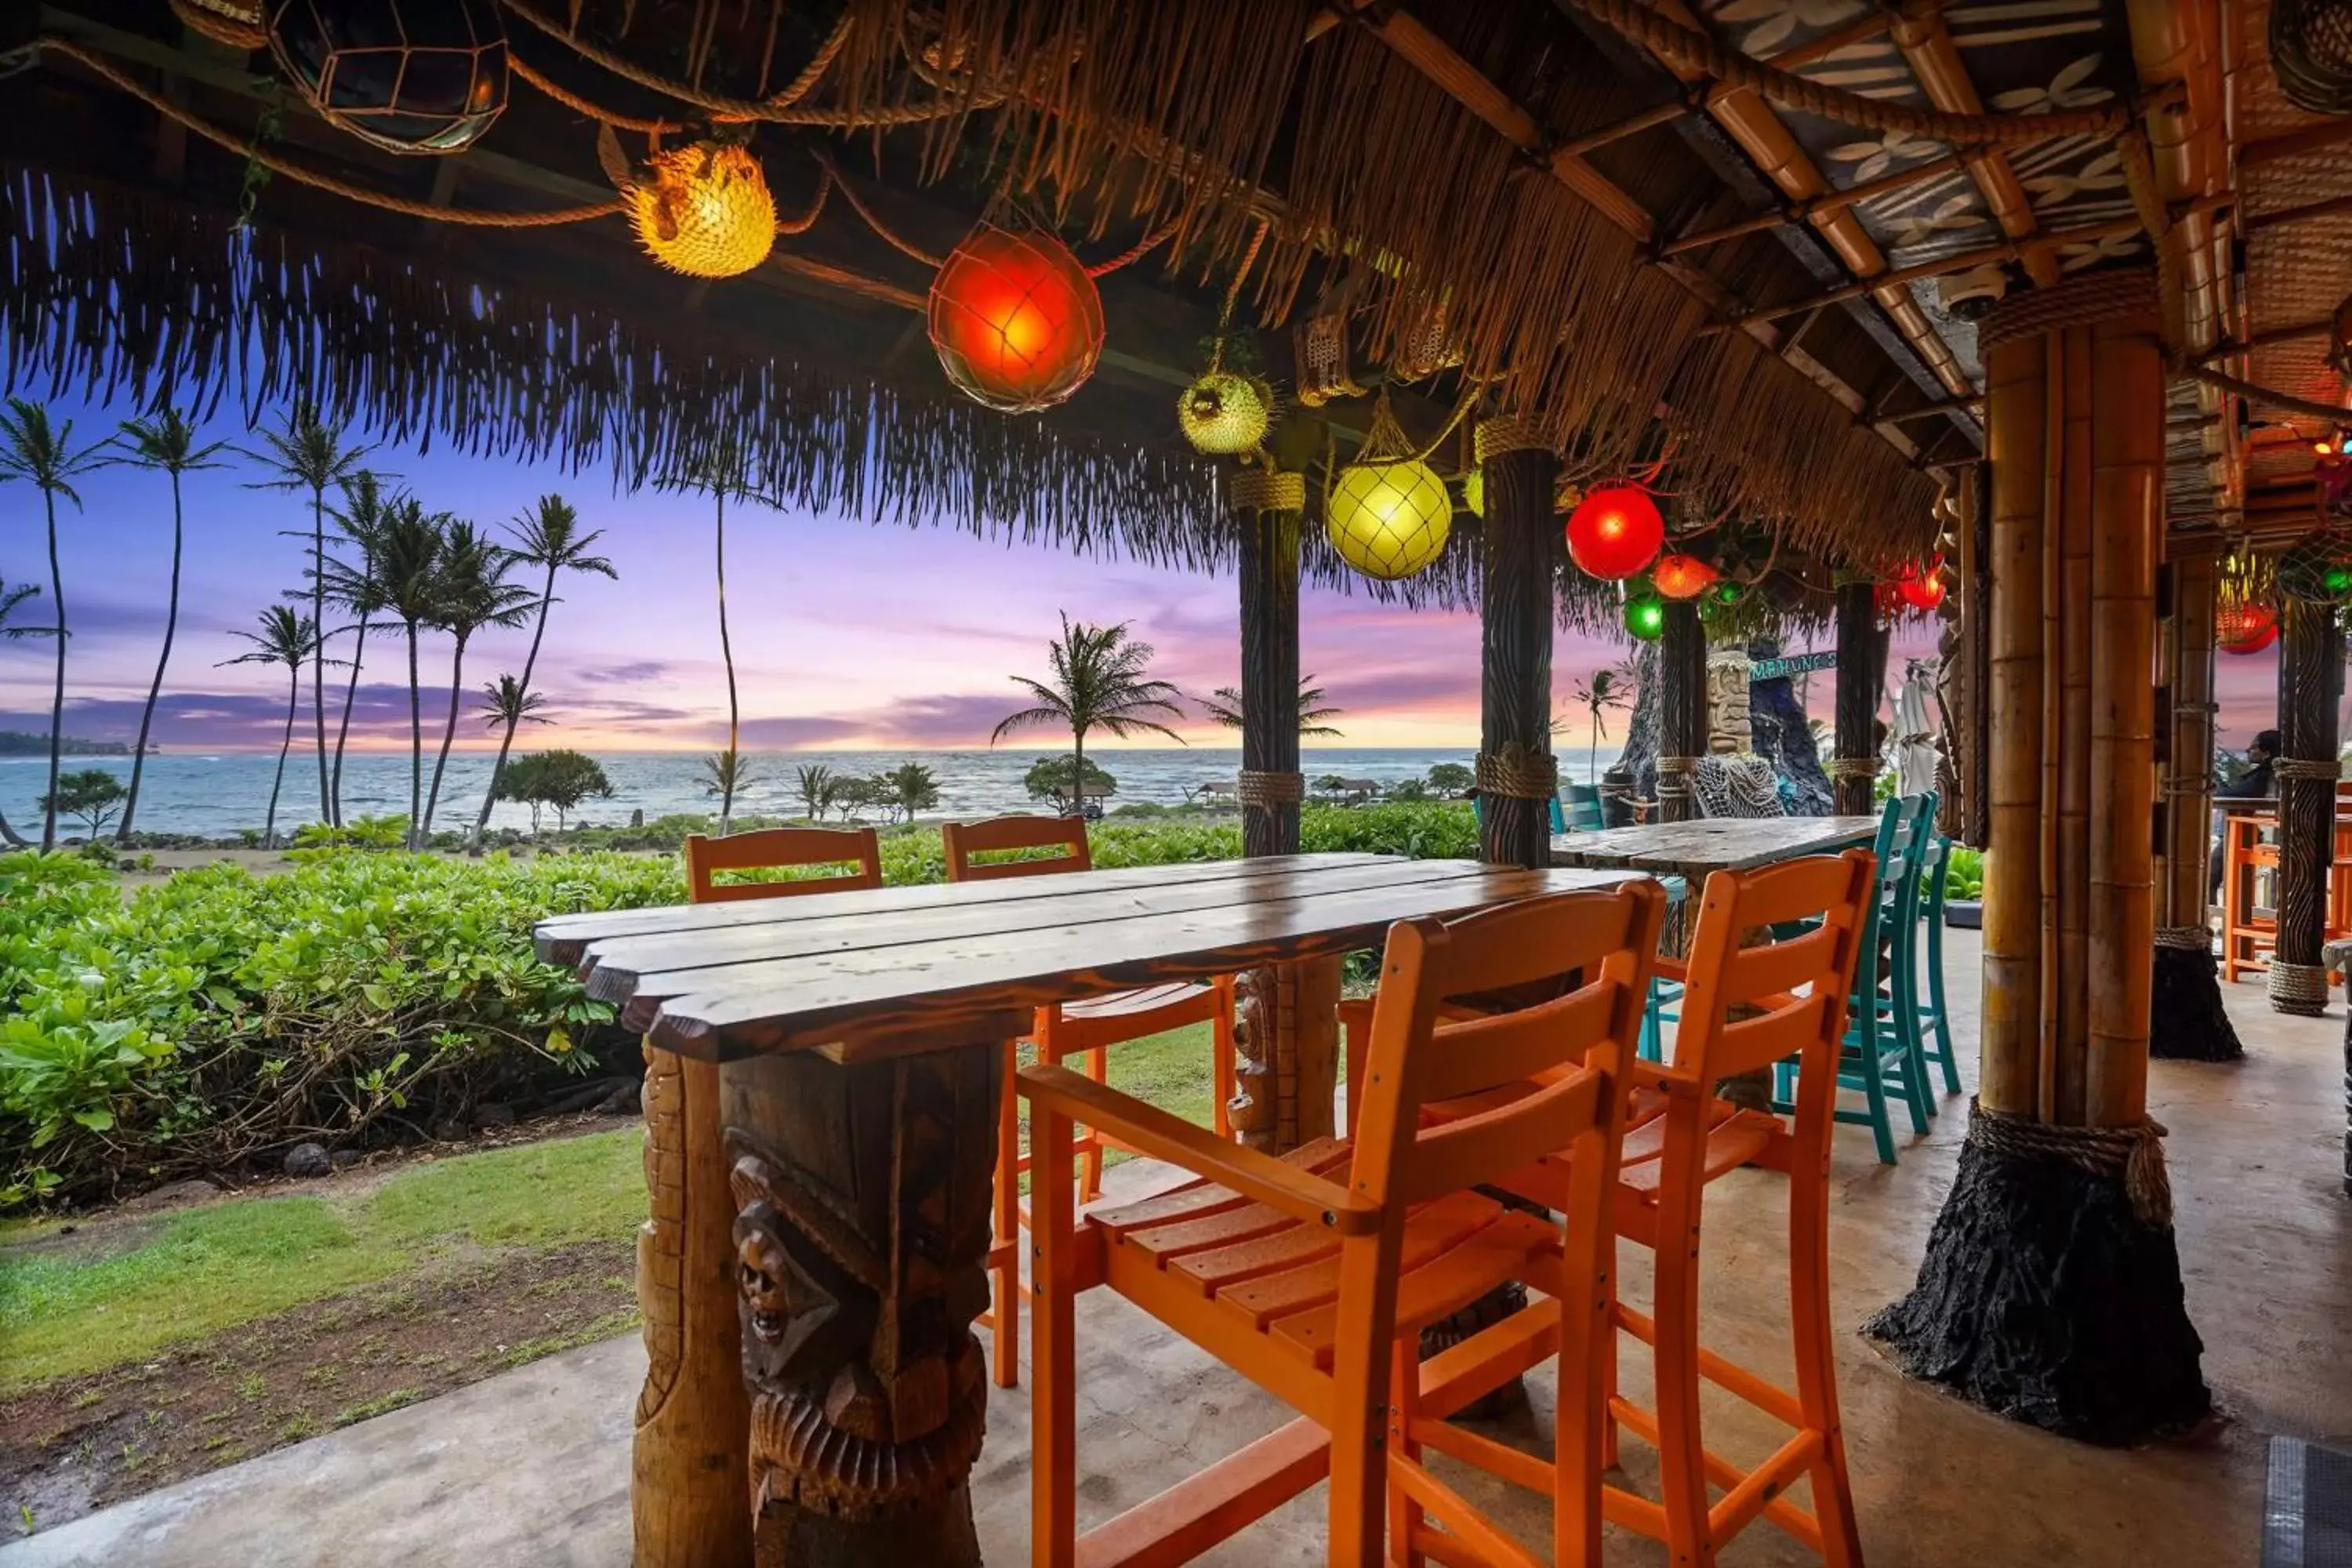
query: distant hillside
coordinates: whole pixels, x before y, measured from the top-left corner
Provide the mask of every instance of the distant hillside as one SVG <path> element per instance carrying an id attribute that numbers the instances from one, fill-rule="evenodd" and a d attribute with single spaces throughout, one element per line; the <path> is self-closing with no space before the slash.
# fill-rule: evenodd
<path id="1" fill-rule="evenodd" d="M 47 755 L 49 742 L 47 734 L 0 730 L 0 756 Z M 63 750 L 71 755 L 128 755 L 131 750 L 126 742 L 98 741 L 74 737 L 69 734 L 64 738 Z"/>

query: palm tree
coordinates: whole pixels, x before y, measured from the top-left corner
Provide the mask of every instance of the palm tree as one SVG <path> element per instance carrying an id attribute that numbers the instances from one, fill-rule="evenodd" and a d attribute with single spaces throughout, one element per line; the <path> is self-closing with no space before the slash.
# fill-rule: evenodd
<path id="1" fill-rule="evenodd" d="M 1053 678 L 1050 684 L 1018 676 L 1011 678 L 1035 699 L 1035 704 L 1006 717 L 992 732 L 992 744 L 1015 730 L 1041 724 L 1067 724 L 1073 734 L 1074 779 L 1087 778 L 1084 747 L 1087 734 L 1097 730 L 1123 739 L 1139 731 L 1153 731 L 1184 745 L 1182 739 L 1150 714 L 1181 717 L 1181 694 L 1171 683 L 1148 678 L 1146 670 L 1154 648 L 1129 637 L 1128 623 L 1100 626 L 1071 622 L 1065 611 L 1060 637 L 1048 645 Z M 1083 784 L 1076 790 L 1077 808 L 1084 810 Z"/>
<path id="2" fill-rule="evenodd" d="M 165 628 L 152 682 L 143 708 L 126 798 L 116 836 L 117 844 L 127 844 L 132 832 L 152 720 L 173 647 L 181 586 L 184 544 L 183 476 L 188 471 L 223 466 L 213 459 L 227 444 L 223 441 L 198 447 L 194 426 L 176 411 L 168 407 L 151 418 L 124 421 L 115 441 L 126 453 L 118 461 L 167 472 L 171 484 L 173 522 L 172 565 Z"/>
<path id="3" fill-rule="evenodd" d="M 1570 700 L 1586 710 L 1591 726 L 1588 766 L 1590 778 L 1598 779 L 1597 752 L 1601 726 L 1601 714 L 1606 710 L 1622 710 L 1630 701 L 1629 687 L 1633 678 L 1630 668 L 1622 664 L 1596 669 L 1588 679 L 1571 686 Z"/>
<path id="4" fill-rule="evenodd" d="M 541 567 L 544 573 L 533 637 L 518 686 L 529 691 L 554 595 L 552 592 L 559 571 L 569 570 L 600 574 L 617 581 L 617 573 L 609 560 L 588 553 L 602 531 L 579 532 L 576 510 L 558 495 L 542 496 L 532 511 L 518 516 L 509 525 L 520 544 L 508 552 L 516 564 Z M 478 853 L 514 736 L 514 727 L 507 725 L 482 806 L 469 839 L 469 850 Z"/>
<path id="5" fill-rule="evenodd" d="M 25 584 L 10 586 L 4 578 L 0 578 L 0 639 L 12 641 L 35 637 L 54 635 L 53 628 L 9 625 L 11 615 L 24 603 L 37 596 L 40 591 L 37 585 Z M 24 847 L 28 845 L 7 822 L 4 811 L 0 811 L 0 842 L 14 847 Z"/>
<path id="6" fill-rule="evenodd" d="M 45 808 L 41 849 L 44 854 L 55 848 L 60 761 L 68 630 L 58 538 L 56 502 L 60 494 L 79 509 L 80 501 L 71 481 L 95 466 L 96 447 L 75 451 L 71 446 L 71 421 L 52 426 L 47 408 L 13 396 L 0 414 L 0 482 L 17 479 L 34 483 L 43 493 L 54 613 L 55 673 L 46 797 L 53 804 Z"/>
<path id="7" fill-rule="evenodd" d="M 299 711 L 303 662 L 316 655 L 320 640 L 315 623 L 290 606 L 279 604 L 259 613 L 257 632 L 238 631 L 233 634 L 255 645 L 252 650 L 223 663 L 285 664 L 289 669 L 289 696 L 286 722 L 262 838 L 263 847 L 275 847 L 275 821 L 284 773 Z"/>
<path id="8" fill-rule="evenodd" d="M 341 783 L 347 742 L 372 616 L 383 608 L 373 574 L 373 563 L 386 507 L 378 474 L 362 468 L 342 484 L 343 508 L 329 510 L 343 542 L 357 549 L 360 560 L 355 567 L 330 561 L 324 572 L 325 584 L 321 598 L 353 616 L 354 644 L 334 748 L 330 782 L 331 824 L 341 826 Z"/>
<path id="9" fill-rule="evenodd" d="M 340 604 L 365 603 L 404 626 L 407 648 L 412 734 L 412 777 L 408 847 L 415 847 L 423 801 L 421 704 L 417 632 L 440 611 L 442 597 L 440 564 L 445 529 L 452 521 L 447 513 L 427 514 L 414 495 L 402 494 L 384 503 L 373 534 L 373 546 L 361 566 L 331 559 L 325 574 Z"/>
<path id="10" fill-rule="evenodd" d="M 544 698 L 527 689 L 521 681 L 510 674 L 502 674 L 494 681 L 480 689 L 485 726 L 501 736 L 499 767 L 493 770 L 490 798 L 485 802 L 481 819 L 478 821 L 468 845 L 468 853 L 478 856 L 488 816 L 504 771 L 503 763 L 521 722 L 552 723 L 542 711 Z"/>
<path id="11" fill-rule="evenodd" d="M 940 804 L 940 791 L 931 769 L 919 763 L 908 762 L 882 777 L 889 803 L 903 814 L 907 821 L 912 822 L 918 812 L 933 808 Z"/>
<path id="12" fill-rule="evenodd" d="M 371 446 L 344 446 L 341 428 L 322 422 L 314 405 L 304 401 L 287 414 L 281 430 L 263 430 L 264 450 L 245 454 L 276 470 L 272 478 L 252 482 L 248 488 L 310 492 L 313 518 L 310 572 L 312 586 L 311 623 L 323 625 L 325 603 L 325 494 L 351 480 Z M 324 724 L 324 637 L 312 650 L 313 702 L 321 821 L 333 822 L 335 815 Z"/>
<path id="13" fill-rule="evenodd" d="M 804 806 L 804 814 L 811 822 L 821 821 L 832 796 L 835 776 L 829 766 L 823 764 L 803 764 L 797 769 L 797 789 Z"/>
<path id="14" fill-rule="evenodd" d="M 725 579 L 725 502 L 730 497 L 751 498 L 754 495 L 747 481 L 744 453 L 732 440 L 722 437 L 703 458 L 688 469 L 685 485 L 710 492 L 715 505 L 715 554 L 718 625 L 727 680 L 730 717 L 728 746 L 720 756 L 731 755 L 740 750 L 740 707 L 727 610 Z"/>
<path id="15" fill-rule="evenodd" d="M 534 598 L 527 589 L 508 580 L 513 558 L 469 521 L 451 521 L 445 530 L 436 584 L 436 605 L 428 623 L 452 635 L 454 644 L 452 677 L 444 732 L 418 831 L 419 843 L 428 842 L 461 702 L 464 659 L 470 639 L 485 626 L 519 627 L 529 617 Z"/>
<path id="16" fill-rule="evenodd" d="M 1301 738 L 1340 738 L 1342 731 L 1322 721 L 1340 715 L 1343 710 L 1325 704 L 1325 689 L 1310 684 L 1315 678 L 1311 674 L 1301 678 L 1298 697 L 1299 734 Z M 1235 687 L 1216 688 L 1211 699 L 1194 698 L 1207 716 L 1219 724 L 1237 730 L 1244 728 L 1243 698 Z"/>
<path id="17" fill-rule="evenodd" d="M 731 747 L 702 759 L 706 795 L 718 796 L 721 803 L 719 833 L 722 838 L 730 833 L 732 807 L 736 798 L 756 777 L 749 759 Z"/>

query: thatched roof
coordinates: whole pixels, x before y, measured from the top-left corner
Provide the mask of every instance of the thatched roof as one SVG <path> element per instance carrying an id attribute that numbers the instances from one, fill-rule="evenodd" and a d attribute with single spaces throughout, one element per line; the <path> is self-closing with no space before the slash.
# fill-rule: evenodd
<path id="1" fill-rule="evenodd" d="M 1936 470 L 1977 456 L 1969 330 L 1939 307 L 1937 268 L 2006 245 L 2012 281 L 2066 266 L 2076 190 L 2027 199 L 2008 158 L 2095 193 L 2099 109 L 2129 77 L 2119 5 L 2087 0 L 2021 43 L 1934 18 L 1713 23 L 1668 5 L 1725 58 L 1620 36 L 1604 0 L 1496 0 L 1475 6 L 1321 5 L 1313 0 L 975 0 L 791 5 L 755 0 L 506 0 L 511 49 L 531 77 L 478 147 L 450 158 L 388 158 L 325 124 L 272 82 L 270 63 L 186 32 L 163 0 L 73 0 L 21 12 L 19 42 L 59 38 L 0 98 L 0 331 L 10 384 L 244 403 L 310 395 L 398 436 L 611 468 L 625 482 L 675 478 L 721 437 L 742 443 L 765 494 L 877 521 L 951 521 L 983 534 L 1213 569 L 1233 559 L 1212 466 L 1177 438 L 1171 408 L 1246 258 L 1238 305 L 1277 384 L 1296 384 L 1290 330 L 1314 315 L 1340 315 L 1360 383 L 1395 382 L 1408 426 L 1427 440 L 1470 393 L 1544 423 L 1578 476 L 1599 479 L 1671 453 L 1662 481 L 1685 516 L 1758 519 L 1813 553 L 1878 563 L 1930 547 Z M 920 331 L 927 268 L 992 201 L 1045 209 L 1093 260 L 1167 235 L 1148 258 L 1103 280 L 1110 348 L 1094 382 L 1052 415 L 1010 419 L 964 402 L 943 385 Z M 441 215 L 537 213 L 609 203 L 590 113 L 637 122 L 749 109 L 780 212 L 803 211 L 832 159 L 898 248 L 835 200 L 751 276 L 698 286 L 654 270 L 613 216 L 542 228 L 455 225 Z M 2045 130 L 1965 162 L 1944 58 L 1963 46 L 1988 99 L 2047 81 Z M 1360 439 L 1369 411 L 1345 401 L 1292 414 L 1282 438 L 1291 461 Z M 1477 542 L 1465 516 L 1444 562 L 1410 591 L 1457 603 L 1475 595 Z M 257 126 L 264 153 L 291 168 L 404 199 L 389 212 L 289 176 L 247 178 Z M 1572 618 L 1613 618 L 1609 597 L 1563 573 Z M 1769 55 L 1803 89 L 1739 87 L 1751 55 Z M 1881 124 L 1856 130 L 1845 87 L 1867 79 Z M 1403 384 L 1404 364 L 1433 341 L 1452 365 Z M 1307 569 L 1326 582 L 1347 574 L 1315 540 Z M 816 61 L 824 67 L 786 110 L 779 89 Z"/>

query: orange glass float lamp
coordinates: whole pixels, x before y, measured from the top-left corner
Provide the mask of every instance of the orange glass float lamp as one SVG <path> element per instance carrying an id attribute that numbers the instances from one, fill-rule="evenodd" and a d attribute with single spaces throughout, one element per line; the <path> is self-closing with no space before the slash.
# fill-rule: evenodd
<path id="1" fill-rule="evenodd" d="M 1567 525 L 1567 542 L 1572 561 L 1586 574 L 1604 580 L 1623 580 L 1641 572 L 1657 559 L 1664 543 L 1664 521 L 1649 492 L 1635 485 L 1610 485 L 1593 489 L 1574 508 Z"/>
<path id="2" fill-rule="evenodd" d="M 2243 656 L 2258 653 L 2273 645 L 2280 636 L 2277 614 L 2268 604 L 2254 602 L 2224 608 L 2216 614 L 2217 646 L 2222 653 Z"/>
<path id="3" fill-rule="evenodd" d="M 1722 574 L 1711 564 L 1689 554 L 1677 552 L 1664 555 L 1658 559 L 1652 575 L 1657 592 L 1665 598 L 1681 601 L 1696 598 L 1721 579 Z"/>
<path id="4" fill-rule="evenodd" d="M 943 263 L 930 288 L 928 316 L 929 336 L 950 381 L 975 401 L 1007 413 L 1034 412 L 1062 403 L 1090 377 L 1103 348 L 1104 326 L 1099 297 L 1093 279 L 1073 254 L 1053 236 L 1037 231 L 1015 232 L 983 224 L 961 242 Z"/>

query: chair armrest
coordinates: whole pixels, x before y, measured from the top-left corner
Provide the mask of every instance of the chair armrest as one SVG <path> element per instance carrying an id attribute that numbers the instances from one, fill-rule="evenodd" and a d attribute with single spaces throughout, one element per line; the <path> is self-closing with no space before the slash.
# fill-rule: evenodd
<path id="1" fill-rule="evenodd" d="M 1060 1066 L 1041 1064 L 1019 1071 L 1019 1092 L 1037 1110 L 1050 1110 L 1111 1134 L 1140 1153 L 1172 1163 L 1312 1225 L 1319 1223 L 1342 1235 L 1364 1234 L 1378 1226 L 1380 1206 L 1303 1169 L 1242 1145 L 1219 1139 L 1207 1131 Z"/>

